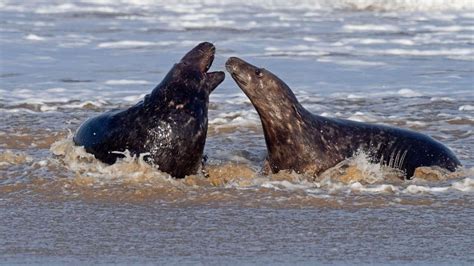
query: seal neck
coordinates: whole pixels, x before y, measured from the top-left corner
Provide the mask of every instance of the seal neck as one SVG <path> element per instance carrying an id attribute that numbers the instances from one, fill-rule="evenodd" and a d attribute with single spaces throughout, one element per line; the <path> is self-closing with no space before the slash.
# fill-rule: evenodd
<path id="1" fill-rule="evenodd" d="M 297 101 L 292 105 L 279 109 L 279 106 L 272 111 L 256 109 L 261 119 L 263 129 L 268 148 L 269 146 L 285 146 L 292 145 L 292 140 L 302 134 L 306 127 L 303 117 L 307 112 Z"/>

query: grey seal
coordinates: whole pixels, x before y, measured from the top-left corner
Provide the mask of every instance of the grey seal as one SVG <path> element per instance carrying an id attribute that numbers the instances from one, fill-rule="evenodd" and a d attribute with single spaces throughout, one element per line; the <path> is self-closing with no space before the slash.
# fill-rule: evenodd
<path id="1" fill-rule="evenodd" d="M 98 159 L 109 164 L 115 163 L 117 159 L 124 156 L 123 152 L 127 150 L 134 156 L 145 154 L 144 159 L 155 166 L 177 178 L 196 173 L 201 165 L 207 132 L 209 95 L 225 78 L 224 72 L 208 72 L 214 59 L 215 49 L 214 45 L 207 42 L 202 42 L 186 54 L 180 61 L 172 67 L 163 80 L 141 101 L 135 105 L 125 110 L 112 110 L 89 119 L 80 126 L 73 137 L 74 144 L 84 147 L 86 151 L 93 154 Z"/>
<path id="2" fill-rule="evenodd" d="M 352 156 L 359 151 L 365 152 L 373 163 L 378 163 L 402 170 L 407 178 L 412 177 L 416 168 L 422 166 L 437 166 L 453 171 L 461 164 L 452 151 L 441 143 L 426 135 L 409 130 L 395 127 L 325 117 L 312 114 L 301 105 L 288 85 L 270 71 L 252 65 L 239 58 L 231 57 L 226 63 L 226 68 L 237 84 L 248 97 L 260 116 L 268 153 L 264 167 L 275 173 L 281 170 L 293 170 L 300 173 L 310 173 L 316 175 L 334 166 L 340 162 Z"/>

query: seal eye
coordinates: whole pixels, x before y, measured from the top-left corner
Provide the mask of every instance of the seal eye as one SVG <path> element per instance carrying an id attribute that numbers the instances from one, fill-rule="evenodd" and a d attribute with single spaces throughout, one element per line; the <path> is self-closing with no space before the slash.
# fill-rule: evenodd
<path id="1" fill-rule="evenodd" d="M 256 69 L 258 70 L 255 70 L 255 75 L 260 78 L 261 76 L 262 78 L 263 74 L 260 69 Z"/>

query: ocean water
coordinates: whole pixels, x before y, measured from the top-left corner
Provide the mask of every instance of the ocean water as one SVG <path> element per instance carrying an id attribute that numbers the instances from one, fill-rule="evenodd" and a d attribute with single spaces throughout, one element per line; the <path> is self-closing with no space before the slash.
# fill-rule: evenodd
<path id="1" fill-rule="evenodd" d="M 120 264 L 394 264 L 417 265 L 474 263 L 474 48 L 474 3 L 469 0 L 402 0 L 386 1 L 376 0 L 234 1 L 68 0 L 0 1 L 0 263 L 71 264 L 115 263 Z M 218 48 L 212 70 L 223 70 L 227 57 L 237 56 L 270 70 L 286 81 L 306 108 L 316 114 L 408 128 L 430 135 L 444 143 L 454 151 L 465 166 L 453 174 L 434 168 L 420 168 L 413 180 L 402 181 L 392 170 L 369 163 L 364 154 L 358 154 L 315 178 L 286 171 L 265 177 L 259 172 L 267 151 L 259 119 L 252 105 L 229 76 L 211 95 L 206 149 L 208 178 L 200 174 L 176 180 L 148 165 L 140 158 L 129 157 L 111 166 L 100 163 L 82 149 L 73 145 L 71 135 L 85 119 L 114 108 L 131 106 L 152 90 L 174 64 L 191 48 L 201 41 L 212 41 Z"/>

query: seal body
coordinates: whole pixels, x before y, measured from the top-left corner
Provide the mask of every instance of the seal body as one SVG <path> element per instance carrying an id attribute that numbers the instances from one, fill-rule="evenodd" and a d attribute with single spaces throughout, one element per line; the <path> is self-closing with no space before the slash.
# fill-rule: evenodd
<path id="1" fill-rule="evenodd" d="M 360 151 L 365 152 L 373 163 L 380 163 L 403 171 L 408 179 L 412 177 L 416 168 L 422 166 L 438 166 L 453 171 L 461 164 L 450 149 L 439 142 L 428 136 L 414 131 L 393 127 L 319 116 L 313 114 L 308 111 L 300 104 L 291 90 L 283 81 L 269 71 L 252 65 L 238 58 L 232 57 L 226 63 L 226 68 L 238 85 L 249 98 L 260 116 L 268 152 L 265 167 L 275 173 L 281 170 L 292 170 L 302 173 L 310 173 L 316 175 L 334 166 L 338 163 Z"/>
<path id="2" fill-rule="evenodd" d="M 208 72 L 214 58 L 215 48 L 212 44 L 204 42 L 198 45 L 185 55 L 179 63 L 175 64 L 160 84 L 156 86 L 150 94 L 145 96 L 144 100 L 125 110 L 113 110 L 87 120 L 77 130 L 73 139 L 76 145 L 83 146 L 87 152 L 94 154 L 96 158 L 111 165 L 119 158 L 124 157 L 123 152 L 128 151 L 135 156 L 144 155 L 145 160 L 156 166 L 162 171 L 166 172 L 179 179 L 197 172 L 201 164 L 207 131 L 208 118 L 207 117 L 209 98 L 210 93 L 223 81 L 225 76 L 223 72 Z"/>

